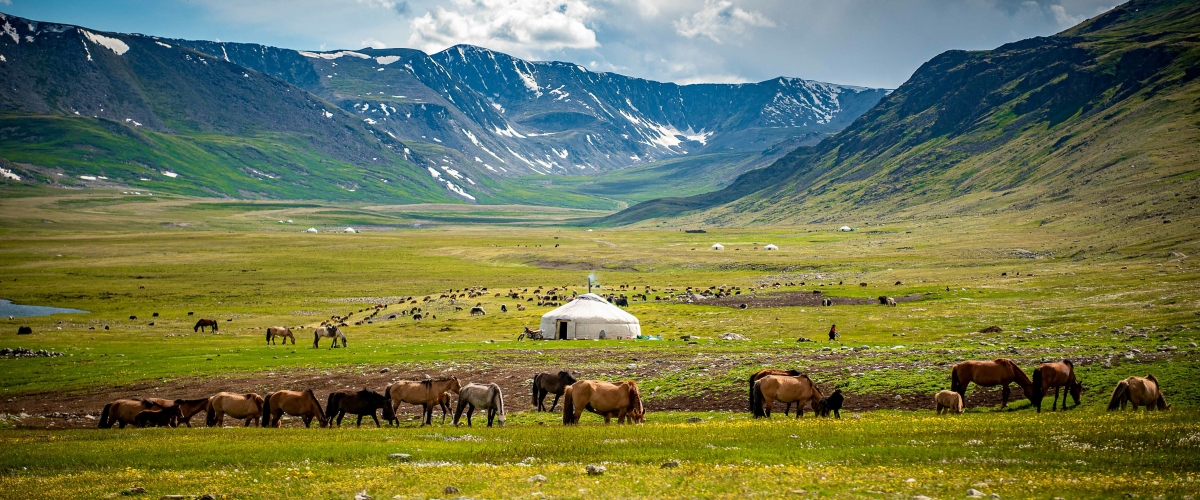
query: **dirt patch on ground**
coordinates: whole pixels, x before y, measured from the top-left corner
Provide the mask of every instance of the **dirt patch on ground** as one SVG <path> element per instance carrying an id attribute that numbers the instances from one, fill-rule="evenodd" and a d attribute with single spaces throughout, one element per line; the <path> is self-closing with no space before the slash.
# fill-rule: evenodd
<path id="1" fill-rule="evenodd" d="M 822 301 L 826 299 L 832 300 L 834 305 L 879 305 L 878 298 L 842 297 L 827 296 L 819 291 L 811 292 L 785 292 L 760 295 L 736 295 L 695 301 L 694 304 L 703 305 L 713 305 L 738 308 L 744 305 L 748 308 L 768 308 L 798 306 L 818 307 L 822 306 Z M 897 303 L 915 302 L 922 299 L 924 295 L 916 294 L 893 297 Z"/>

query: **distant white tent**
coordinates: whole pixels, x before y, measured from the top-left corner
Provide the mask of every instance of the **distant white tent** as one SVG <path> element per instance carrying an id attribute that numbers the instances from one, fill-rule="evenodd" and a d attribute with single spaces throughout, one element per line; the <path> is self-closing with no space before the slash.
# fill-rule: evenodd
<path id="1" fill-rule="evenodd" d="M 850 232 L 854 230 L 851 227 L 847 226 L 841 226 L 843 227 L 839 228 L 839 231 L 844 232 Z"/>
<path id="2" fill-rule="evenodd" d="M 342 232 L 347 233 L 357 233 L 358 231 L 353 228 L 349 227 L 348 227 Z"/>
<path id="3" fill-rule="evenodd" d="M 711 246 L 711 250 L 724 250 L 724 246 L 720 243 L 716 243 Z"/>
<path id="4" fill-rule="evenodd" d="M 539 326 L 547 338 L 562 340 L 571 339 L 625 339 L 634 338 L 641 334 L 639 321 L 636 317 L 613 305 L 600 296 L 591 293 L 581 295 L 568 303 L 543 315 Z"/>
<path id="5" fill-rule="evenodd" d="M 773 244 L 768 244 L 763 247 L 763 249 L 768 251 L 777 250 L 779 249 L 779 247 Z"/>
<path id="6" fill-rule="evenodd" d="M 311 227 L 304 232 L 309 233 L 316 233 L 320 232 L 315 228 L 311 228 Z"/>

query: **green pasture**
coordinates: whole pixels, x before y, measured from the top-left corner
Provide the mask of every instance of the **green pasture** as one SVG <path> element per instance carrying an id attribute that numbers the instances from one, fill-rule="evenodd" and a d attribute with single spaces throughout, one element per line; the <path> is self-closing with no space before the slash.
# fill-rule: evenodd
<path id="1" fill-rule="evenodd" d="M 832 224 L 782 228 L 722 229 L 695 235 L 665 225 L 620 229 L 579 226 L 595 212 L 524 207 L 331 205 L 306 202 L 251 202 L 33 190 L 0 198 L 0 297 L 19 303 L 84 309 L 90 313 L 0 320 L 0 346 L 56 350 L 62 357 L 0 359 L 1 432 L 0 497 L 98 497 L 140 484 L 153 495 L 210 493 L 241 497 L 349 498 L 365 488 L 374 498 L 447 496 L 441 488 L 452 484 L 468 497 L 588 497 L 964 496 L 967 488 L 1019 498 L 1194 495 L 1199 423 L 1200 281 L 1188 258 L 1196 249 L 1195 227 L 1179 224 L 1172 234 L 1132 226 L 1107 233 L 1040 224 L 1040 218 L 944 218 L 876 222 L 842 234 Z M 19 412 L 45 396 L 123 393 L 149 395 L 158 389 L 220 383 L 266 391 L 298 379 L 378 376 L 385 367 L 395 373 L 468 372 L 517 387 L 538 371 L 570 368 L 590 378 L 639 380 L 649 413 L 645 427 L 599 427 L 594 416 L 578 429 L 562 429 L 554 415 L 528 413 L 528 393 L 509 394 L 510 425 L 503 429 L 403 428 L 387 430 L 223 429 L 25 430 Z M 936 418 L 929 402 L 935 391 L 948 388 L 948 366 L 960 360 L 1011 357 L 1028 370 L 1041 361 L 1071 357 L 1085 386 L 1083 406 L 1064 413 L 1035 414 L 1019 396 L 1004 413 L 969 393 L 967 415 Z M 597 276 L 606 294 L 623 284 L 652 291 L 628 308 L 659 341 L 516 342 L 523 325 L 534 327 L 550 307 L 493 295 L 558 286 L 584 292 L 588 274 Z M 823 387 L 836 387 L 868 404 L 836 421 L 750 421 L 744 412 L 673 411 L 744 397 L 746 376 L 764 366 L 801 368 Z M 652 300 L 677 289 L 739 286 L 742 296 L 818 291 L 837 297 L 917 296 L 895 308 L 876 305 L 746 308 Z M 381 302 L 393 304 L 370 324 L 350 325 L 348 349 L 311 349 L 311 330 L 298 331 L 297 346 L 265 346 L 263 326 L 307 326 Z M 1161 380 L 1174 411 L 1159 415 L 1106 414 L 1102 408 L 1115 381 L 1151 372 Z M 488 287 L 488 295 L 459 304 L 483 303 L 487 316 L 468 316 L 438 295 L 474 286 Z M 409 295 L 438 318 L 384 320 Z M 218 319 L 220 334 L 192 332 L 198 317 Z M 62 404 L 48 411 L 96 415 L 100 408 Z M 606 464 L 610 472 L 595 478 L 581 472 L 588 463 Z M 831 322 L 843 333 L 842 342 L 824 341 Z M 388 453 L 412 453 L 412 463 L 388 462 Z M 725 331 L 746 335 L 749 341 L 717 341 Z M 365 230 L 358 234 L 335 233 L 348 225 Z M 20 325 L 32 326 L 34 335 L 16 336 Z M 676 469 L 658 467 L 671 458 L 682 462 Z M 976 333 L 995 324 L 1001 333 Z"/>

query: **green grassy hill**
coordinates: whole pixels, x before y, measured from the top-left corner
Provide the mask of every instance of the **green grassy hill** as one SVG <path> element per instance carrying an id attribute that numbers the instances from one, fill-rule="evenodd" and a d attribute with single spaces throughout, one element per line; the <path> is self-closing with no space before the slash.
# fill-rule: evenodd
<path id="1" fill-rule="evenodd" d="M 611 224 L 681 215 L 707 225 L 768 224 L 808 222 L 840 224 L 913 216 L 976 215 L 1028 211 L 1041 221 L 1067 219 L 1100 228 L 1137 221 L 1195 220 L 1196 193 L 1200 193 L 1200 134 L 1197 129 L 1200 65 L 1200 4 L 1173 0 L 1138 0 L 1123 5 L 1058 35 L 1024 40 L 989 51 L 947 51 L 924 64 L 910 80 L 843 131 L 813 148 L 800 148 L 766 169 L 748 173 L 723 190 L 691 197 L 656 200 L 638 205 L 604 220 Z"/>

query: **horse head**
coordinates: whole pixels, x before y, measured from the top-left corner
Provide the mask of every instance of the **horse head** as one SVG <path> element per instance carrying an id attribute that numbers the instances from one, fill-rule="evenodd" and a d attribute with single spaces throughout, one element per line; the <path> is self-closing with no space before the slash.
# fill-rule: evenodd
<path id="1" fill-rule="evenodd" d="M 568 385 L 573 384 L 578 381 L 567 371 L 560 371 L 558 375 L 561 382 Z"/>
<path id="2" fill-rule="evenodd" d="M 459 380 L 455 375 L 450 378 L 449 390 L 450 390 L 457 394 L 461 391 L 462 387 Z"/>

